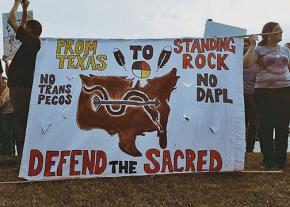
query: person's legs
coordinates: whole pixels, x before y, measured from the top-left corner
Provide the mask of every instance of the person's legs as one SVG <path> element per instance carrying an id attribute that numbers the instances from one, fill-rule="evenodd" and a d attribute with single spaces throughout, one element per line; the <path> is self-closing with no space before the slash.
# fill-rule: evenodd
<path id="1" fill-rule="evenodd" d="M 12 132 L 12 136 L 13 148 L 13 155 L 16 155 L 16 151 L 18 150 L 15 150 L 15 146 L 17 146 L 16 142 L 17 134 L 18 130 L 17 132 L 18 127 L 17 129 L 17 124 L 15 120 L 15 116 L 14 112 L 12 113 L 11 114 L 11 122 L 12 130 L 11 128 Z"/>
<path id="2" fill-rule="evenodd" d="M 286 120 L 280 119 L 282 120 L 277 121 L 276 127 L 275 130 L 275 166 L 279 168 L 284 168 L 286 163 L 287 157 L 288 138 L 288 128 L 289 122 Z"/>
<path id="3" fill-rule="evenodd" d="M 247 127 L 246 136 L 246 151 L 248 152 L 252 152 L 254 148 L 255 140 L 257 133 L 257 112 L 256 108 L 255 95 L 253 94 L 245 94 L 245 105 L 246 123 L 246 129 Z"/>
<path id="4" fill-rule="evenodd" d="M 262 152 L 263 156 L 263 163 L 268 167 L 272 167 L 273 165 L 274 150 L 273 141 L 273 137 L 274 123 L 271 119 L 271 117 L 266 115 L 267 114 L 263 114 L 262 116 L 261 114 L 261 136 L 260 140 L 262 148 L 263 148 Z"/>
<path id="5" fill-rule="evenodd" d="M 9 155 L 13 154 L 12 153 L 12 142 L 11 125 L 11 118 L 9 113 L 0 115 L 2 116 L 1 121 L 1 128 L 0 128 L 2 139 L 2 154 Z"/>
<path id="6" fill-rule="evenodd" d="M 276 112 L 277 114 L 275 132 L 275 163 L 276 167 L 280 168 L 284 168 L 286 163 L 287 158 L 288 138 L 288 132 L 290 113 L 290 87 L 289 90 L 282 93 L 277 99 L 276 109 L 278 110 Z"/>
<path id="7" fill-rule="evenodd" d="M 245 118 L 245 130 L 246 128 L 245 134 L 246 148 L 246 152 L 248 152 L 247 146 L 248 146 L 247 140 L 248 140 L 249 124 L 249 111 L 247 94 L 244 94 L 244 102 Z"/>
<path id="8" fill-rule="evenodd" d="M 17 135 L 16 139 L 18 155 L 22 156 L 24 142 L 26 129 L 27 123 L 27 119 L 28 115 L 30 98 L 31 90 L 30 88 L 20 87 L 12 87 L 14 88 L 10 88 L 10 99 L 14 110 L 15 120 L 15 121 L 17 125 Z"/>
<path id="9" fill-rule="evenodd" d="M 273 132 L 274 128 L 273 115 L 272 107 L 273 103 L 272 102 L 271 97 L 265 94 L 264 91 L 258 90 L 256 90 L 256 93 L 257 107 L 259 111 L 260 119 L 260 135 L 261 133 L 260 141 L 261 149 L 263 156 L 263 164 L 268 168 L 274 167 L 273 166 L 274 149 L 273 144 Z"/>

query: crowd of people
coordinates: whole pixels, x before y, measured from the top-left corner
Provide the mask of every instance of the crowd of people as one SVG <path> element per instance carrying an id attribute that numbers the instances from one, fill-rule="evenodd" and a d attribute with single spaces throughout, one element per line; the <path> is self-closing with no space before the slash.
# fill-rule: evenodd
<path id="1" fill-rule="evenodd" d="M 262 168 L 272 169 L 273 167 L 281 169 L 286 167 L 290 113 L 290 55 L 288 47 L 290 48 L 290 43 L 286 44 L 285 47 L 278 45 L 282 38 L 282 29 L 278 23 L 272 22 L 265 24 L 262 30 L 262 40 L 257 44 L 257 36 L 252 36 L 244 41 L 244 90 L 246 130 L 246 152 L 253 152 L 256 139 L 259 139 L 263 158 Z M 0 66 L 0 125 L 0 154 L 16 154 L 15 146 L 17 146 L 17 153 L 20 157 L 22 154 L 29 107 L 36 56 L 40 48 L 40 37 L 42 30 L 41 24 L 35 20 L 27 20 L 28 15 L 27 10 L 29 4 L 29 0 L 15 0 L 15 2 L 9 16 L 8 23 L 16 33 L 16 37 L 22 44 L 15 55 L 11 63 L 9 65 L 7 58 L 3 56 L 7 77 L 2 75 L 3 70 Z M 21 3 L 23 10 L 22 23 L 19 25 L 16 20 L 16 12 Z"/>

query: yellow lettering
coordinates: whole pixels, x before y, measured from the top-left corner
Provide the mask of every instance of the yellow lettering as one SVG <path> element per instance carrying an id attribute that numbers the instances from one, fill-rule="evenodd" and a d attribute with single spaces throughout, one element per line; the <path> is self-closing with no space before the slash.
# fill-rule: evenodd
<path id="1" fill-rule="evenodd" d="M 59 54 L 61 53 L 61 48 L 64 47 L 65 43 L 65 40 L 61 39 L 58 39 L 57 42 L 57 48 L 56 53 Z"/>
<path id="2" fill-rule="evenodd" d="M 74 45 L 74 40 L 66 40 L 65 48 L 64 53 L 64 54 L 68 54 L 68 51 L 70 54 L 74 54 L 74 52 L 72 48 L 73 43 Z"/>
<path id="3" fill-rule="evenodd" d="M 75 68 L 74 65 L 74 61 L 76 58 L 76 56 L 74 55 L 70 55 L 72 56 L 68 56 L 68 64 L 67 69 L 74 69 Z"/>
<path id="4" fill-rule="evenodd" d="M 99 64 L 97 64 L 97 68 L 98 70 L 103 71 L 105 68 L 106 70 L 107 65 L 105 61 L 107 60 L 107 56 L 105 55 L 99 55 L 95 58 L 101 63 Z"/>
<path id="5" fill-rule="evenodd" d="M 85 54 L 89 54 L 90 51 L 93 51 L 93 54 L 96 54 L 97 45 L 97 41 L 91 41 L 93 42 L 87 41 L 86 40 L 85 53 Z"/>
<path id="6" fill-rule="evenodd" d="M 78 40 L 76 43 L 75 48 L 75 52 L 78 56 L 79 55 L 83 52 L 84 48 L 84 41 L 82 40 Z"/>
<path id="7" fill-rule="evenodd" d="M 77 70 L 79 68 L 81 68 L 81 70 L 85 70 L 84 63 L 84 62 L 87 57 L 87 56 L 85 53 L 83 56 L 79 56 L 81 55 L 77 56 L 78 60 L 78 62 L 76 66 Z"/>
<path id="8" fill-rule="evenodd" d="M 95 61 L 94 56 L 89 56 L 86 69 L 89 69 L 91 65 L 91 69 L 95 70 L 96 69 L 96 65 Z"/>
<path id="9" fill-rule="evenodd" d="M 64 67 L 64 61 L 69 58 L 68 57 L 67 55 L 57 55 L 56 58 L 59 59 L 59 69 L 63 69 Z"/>

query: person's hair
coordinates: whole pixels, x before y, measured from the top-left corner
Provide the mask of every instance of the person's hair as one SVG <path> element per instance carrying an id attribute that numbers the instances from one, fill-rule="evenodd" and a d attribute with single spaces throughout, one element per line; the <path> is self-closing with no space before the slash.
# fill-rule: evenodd
<path id="1" fill-rule="evenodd" d="M 263 26 L 262 33 L 271 33 L 276 26 L 279 25 L 278 23 L 274 22 L 269 22 L 267 23 Z M 267 43 L 267 39 L 269 35 L 262 35 L 262 40 L 257 44 L 260 46 L 262 46 L 266 44 Z"/>
<path id="2" fill-rule="evenodd" d="M 41 37 L 40 36 L 42 32 L 42 25 L 36 20 L 28 20 L 26 24 L 26 26 L 30 28 L 33 35 L 37 37 Z"/>

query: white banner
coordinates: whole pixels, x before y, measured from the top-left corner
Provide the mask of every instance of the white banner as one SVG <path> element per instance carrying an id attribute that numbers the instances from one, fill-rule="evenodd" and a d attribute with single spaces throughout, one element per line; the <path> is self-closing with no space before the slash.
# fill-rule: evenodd
<path id="1" fill-rule="evenodd" d="M 220 37 L 231 36 L 240 36 L 245 35 L 247 31 L 246 29 L 233 26 L 215 22 L 208 20 L 205 25 L 204 38 Z"/>
<path id="2" fill-rule="evenodd" d="M 19 176 L 30 180 L 100 177 L 110 177 L 176 173 L 240 171 L 244 168 L 245 138 L 243 100 L 242 61 L 242 44 L 241 39 L 227 38 L 205 39 L 186 38 L 151 40 L 54 39 L 43 39 L 41 49 L 37 57 L 25 144 Z"/>

